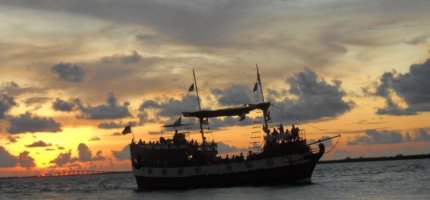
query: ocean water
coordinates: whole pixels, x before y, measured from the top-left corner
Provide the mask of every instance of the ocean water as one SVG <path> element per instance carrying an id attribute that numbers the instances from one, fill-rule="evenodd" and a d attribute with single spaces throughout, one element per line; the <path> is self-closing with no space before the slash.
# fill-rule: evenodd
<path id="1" fill-rule="evenodd" d="M 60 199 L 64 200 L 71 199 L 149 199 L 153 200 L 162 199 L 168 200 L 187 199 L 228 199 L 241 200 L 290 199 L 372 199 L 376 200 L 385 199 L 430 200 L 430 159 L 416 160 L 388 161 L 372 162 L 325 164 L 318 164 L 314 172 L 311 184 L 301 185 L 289 185 L 254 187 L 208 188 L 184 190 L 180 191 L 149 191 L 144 192 L 138 191 L 136 183 L 131 173 L 61 177 L 35 178 L 7 179 L 0 179 L 0 199 Z"/>

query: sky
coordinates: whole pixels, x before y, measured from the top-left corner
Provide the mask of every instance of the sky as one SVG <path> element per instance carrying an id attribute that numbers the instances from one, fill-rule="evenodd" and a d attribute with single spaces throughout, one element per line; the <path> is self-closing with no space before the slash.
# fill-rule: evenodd
<path id="1" fill-rule="evenodd" d="M 195 69 L 202 109 L 213 109 L 261 102 L 261 94 L 252 91 L 256 78 L 256 63 L 259 67 L 265 100 L 272 102 L 271 113 L 274 125 L 282 123 L 289 128 L 293 123 L 301 128 L 309 141 L 342 133 L 341 140 L 327 143 L 329 152 L 322 159 L 339 159 L 350 157 L 386 156 L 430 153 L 430 15 L 428 11 L 430 0 L 323 0 L 187 0 L 183 1 L 151 0 L 30 0 L 0 0 L 0 176 L 17 176 L 36 175 L 54 171 L 81 170 L 121 171 L 131 169 L 128 145 L 132 136 L 119 134 L 125 125 L 131 124 L 135 137 L 145 140 L 156 140 L 161 136 L 170 136 L 170 132 L 159 127 L 177 119 L 182 111 L 193 111 L 198 109 L 195 93 L 187 91 L 193 80 L 192 70 Z M 240 122 L 238 117 L 210 119 L 212 129 L 207 138 L 219 141 L 219 148 L 224 154 L 247 150 L 260 113 L 252 113 Z M 193 124 L 189 138 L 199 139 L 196 122 L 191 119 L 183 120 Z"/>

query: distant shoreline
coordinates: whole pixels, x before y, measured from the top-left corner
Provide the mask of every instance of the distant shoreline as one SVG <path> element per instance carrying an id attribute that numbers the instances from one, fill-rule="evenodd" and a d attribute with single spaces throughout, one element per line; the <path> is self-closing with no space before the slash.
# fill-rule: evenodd
<path id="1" fill-rule="evenodd" d="M 399 154 L 399 155 L 388 157 L 368 157 L 350 158 L 348 157 L 344 159 L 334 160 L 323 160 L 318 162 L 321 164 L 341 163 L 361 162 L 366 162 L 381 161 L 400 160 L 420 159 L 428 159 L 430 158 L 430 154 L 410 155 L 403 155 Z"/>
<path id="2" fill-rule="evenodd" d="M 75 175 L 57 176 L 40 176 L 36 175 L 32 176 L 18 176 L 4 177 L 0 177 L 0 179 L 13 179 L 30 178 L 41 178 L 64 177 L 81 176 L 90 176 L 95 175 L 112 174 L 118 174 L 127 173 L 131 173 L 131 171 L 111 171 L 109 172 L 98 173 L 90 174 L 83 174 Z"/>
<path id="3" fill-rule="evenodd" d="M 430 154 L 410 155 L 403 155 L 399 154 L 399 155 L 388 157 L 368 157 L 350 158 L 348 157 L 344 159 L 332 160 L 324 160 L 317 162 L 320 164 L 343 163 L 366 162 L 382 161 L 399 160 L 423 159 L 430 159 Z M 4 177 L 0 177 L 0 179 L 11 179 L 30 178 L 37 178 L 58 177 L 66 177 L 64 176 L 49 176 L 41 177 L 36 175 L 34 176 L 22 176 Z M 132 173 L 130 172 L 132 171 L 113 171 L 109 172 L 106 172 L 94 174 L 76 175 L 69 175 L 72 176 L 86 176 L 90 175 L 111 174 Z"/>

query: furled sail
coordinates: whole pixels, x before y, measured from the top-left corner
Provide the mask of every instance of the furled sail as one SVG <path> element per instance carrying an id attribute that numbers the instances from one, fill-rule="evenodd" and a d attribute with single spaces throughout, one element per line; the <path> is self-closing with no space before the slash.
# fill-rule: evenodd
<path id="1" fill-rule="evenodd" d="M 251 111 L 258 109 L 264 111 L 262 112 L 266 113 L 270 105 L 270 102 L 263 102 L 265 103 L 253 104 L 245 104 L 241 106 L 214 110 L 204 110 L 192 112 L 182 112 L 183 117 L 193 117 L 202 119 L 207 118 L 211 118 L 229 116 L 242 116 L 247 114 Z"/>

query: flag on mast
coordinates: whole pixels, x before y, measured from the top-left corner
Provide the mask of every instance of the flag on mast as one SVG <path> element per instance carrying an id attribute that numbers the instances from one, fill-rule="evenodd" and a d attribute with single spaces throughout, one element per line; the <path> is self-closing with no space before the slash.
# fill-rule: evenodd
<path id="1" fill-rule="evenodd" d="M 194 83 L 191 85 L 190 86 L 188 90 L 188 92 L 190 92 L 194 91 Z"/>
<path id="2" fill-rule="evenodd" d="M 123 135 L 127 134 L 132 133 L 131 126 L 132 125 L 127 125 L 129 126 L 126 126 L 122 132 Z"/>
<path id="3" fill-rule="evenodd" d="M 256 92 L 258 89 L 258 83 L 257 81 L 254 85 L 253 90 L 253 92 Z"/>

